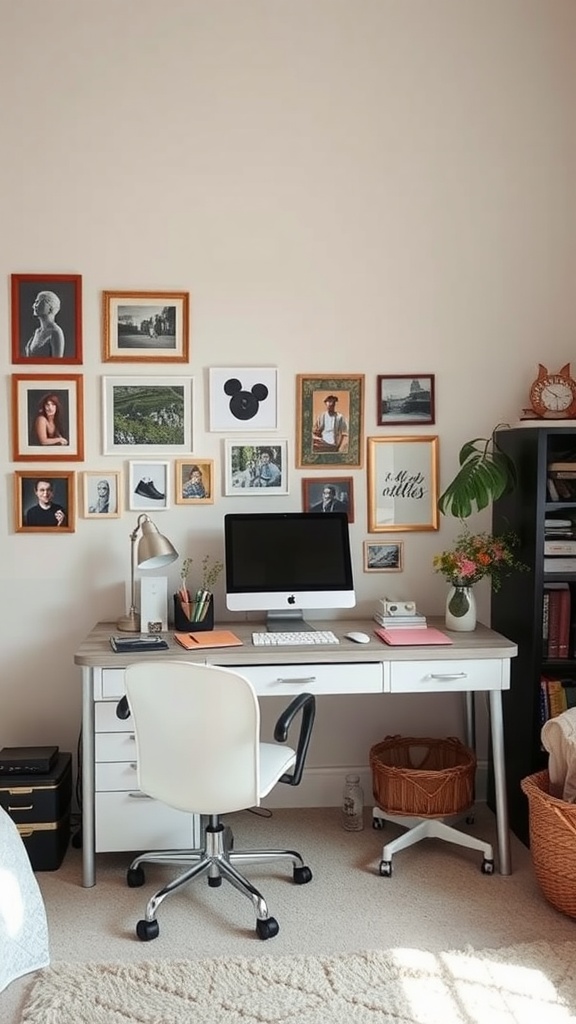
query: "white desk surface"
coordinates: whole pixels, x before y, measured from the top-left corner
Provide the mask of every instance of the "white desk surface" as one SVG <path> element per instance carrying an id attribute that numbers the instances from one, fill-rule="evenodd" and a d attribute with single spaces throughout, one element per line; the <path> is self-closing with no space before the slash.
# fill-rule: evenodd
<path id="1" fill-rule="evenodd" d="M 251 637 L 252 631 L 264 631 L 265 625 L 257 622 L 229 621 L 217 624 L 215 628 L 229 629 L 243 641 L 243 646 L 227 648 L 204 648 L 196 652 L 184 650 L 174 639 L 172 630 L 162 634 L 169 644 L 169 650 L 145 657 L 177 657 L 183 660 L 199 660 L 220 665 L 297 664 L 364 662 L 455 660 L 468 659 L 509 659 L 517 655 L 517 645 L 500 634 L 481 624 L 472 632 L 452 632 L 445 629 L 443 618 L 430 618 L 427 624 L 441 630 L 453 640 L 453 644 L 446 646 L 411 646 L 399 648 L 388 646 L 373 634 L 378 624 L 369 619 L 314 620 L 315 628 L 332 630 L 341 642 L 335 646 L 330 644 L 291 646 L 254 646 Z M 120 668 L 134 661 L 135 654 L 118 654 L 111 651 L 108 638 L 119 633 L 115 622 L 102 622 L 97 625 L 81 644 L 74 657 L 75 664 L 86 667 Z M 371 636 L 370 643 L 360 644 L 345 639 L 345 634 L 352 630 L 360 630 Z"/>

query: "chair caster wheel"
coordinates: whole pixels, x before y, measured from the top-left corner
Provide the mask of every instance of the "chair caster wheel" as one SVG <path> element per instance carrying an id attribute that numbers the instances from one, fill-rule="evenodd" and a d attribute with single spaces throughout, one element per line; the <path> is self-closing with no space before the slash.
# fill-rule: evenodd
<path id="1" fill-rule="evenodd" d="M 295 867 L 293 871 L 293 880 L 295 884 L 300 885 L 305 884 L 311 881 L 313 876 L 310 868 L 306 866 Z"/>
<path id="2" fill-rule="evenodd" d="M 217 876 L 215 877 L 208 877 L 208 887 L 217 887 L 221 886 L 222 882 L 222 876 Z"/>
<path id="3" fill-rule="evenodd" d="M 126 878 L 128 887 L 133 888 L 141 887 L 145 882 L 145 874 L 144 869 L 140 866 L 128 869 Z"/>
<path id="4" fill-rule="evenodd" d="M 141 920 L 137 922 L 136 931 L 137 937 L 142 941 L 149 941 L 158 937 L 159 933 L 159 923 L 155 920 L 151 921 Z"/>
<path id="5" fill-rule="evenodd" d="M 271 917 L 267 919 L 258 919 L 256 923 L 256 930 L 260 939 L 265 940 L 277 935 L 279 931 L 279 926 L 277 920 Z"/>
<path id="6" fill-rule="evenodd" d="M 383 877 L 391 877 L 392 873 L 392 862 L 388 861 L 382 860 L 379 865 L 379 874 Z"/>
<path id="7" fill-rule="evenodd" d="M 494 860 L 484 859 L 481 866 L 481 872 L 484 874 L 490 875 L 494 873 Z"/>
<path id="8" fill-rule="evenodd" d="M 372 820 L 372 828 L 375 830 L 380 830 L 384 828 L 384 819 L 379 817 L 374 816 Z"/>

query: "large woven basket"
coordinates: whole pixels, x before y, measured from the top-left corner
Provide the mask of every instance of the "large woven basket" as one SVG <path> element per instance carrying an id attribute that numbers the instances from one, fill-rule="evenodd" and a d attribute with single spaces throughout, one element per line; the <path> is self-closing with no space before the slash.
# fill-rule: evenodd
<path id="1" fill-rule="evenodd" d="M 402 737 L 397 735 L 388 737 L 371 748 L 370 753 L 374 799 L 382 810 L 392 814 L 432 818 L 448 816 L 466 810 L 473 804 L 476 761 L 475 754 L 455 737 L 443 739 Z"/>
<path id="2" fill-rule="evenodd" d="M 576 804 L 568 803 L 549 794 L 549 772 L 545 770 L 526 777 L 521 782 L 521 787 L 529 801 L 529 818 L 530 848 L 536 877 L 545 898 L 557 909 L 572 917 L 576 917 Z"/>

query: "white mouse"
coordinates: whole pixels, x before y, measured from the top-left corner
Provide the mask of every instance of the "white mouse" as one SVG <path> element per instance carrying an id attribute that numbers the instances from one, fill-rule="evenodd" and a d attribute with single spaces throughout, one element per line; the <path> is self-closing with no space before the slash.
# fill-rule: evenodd
<path id="1" fill-rule="evenodd" d="M 370 642 L 370 637 L 366 633 L 358 631 L 352 631 L 346 634 L 345 633 L 345 638 L 349 639 L 354 642 L 363 644 Z"/>

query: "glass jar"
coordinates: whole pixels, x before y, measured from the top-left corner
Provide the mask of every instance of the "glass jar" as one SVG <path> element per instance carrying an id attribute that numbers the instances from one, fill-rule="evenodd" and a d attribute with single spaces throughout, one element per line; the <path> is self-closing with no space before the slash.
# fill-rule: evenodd
<path id="1" fill-rule="evenodd" d="M 343 793 L 342 812 L 342 827 L 348 831 L 359 831 L 363 829 L 364 825 L 363 811 L 364 805 L 364 797 L 362 788 L 360 782 L 359 776 L 354 774 L 350 774 L 346 776 Z"/>

